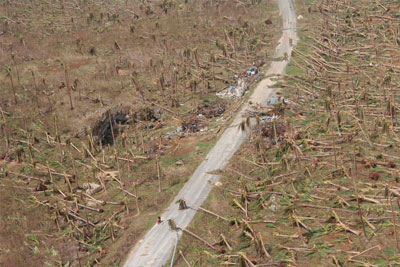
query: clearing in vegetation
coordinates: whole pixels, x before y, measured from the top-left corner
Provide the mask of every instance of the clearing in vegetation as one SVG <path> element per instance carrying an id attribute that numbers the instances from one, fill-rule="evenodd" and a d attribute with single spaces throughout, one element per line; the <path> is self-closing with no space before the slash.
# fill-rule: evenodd
<path id="1" fill-rule="evenodd" d="M 219 99 L 216 93 L 236 83 L 241 74 L 253 66 L 269 65 L 281 23 L 275 0 L 214 1 L 204 0 L 108 1 L 96 0 L 38 1 L 0 1 L 0 152 L 0 265 L 13 266 L 33 265 L 77 266 L 101 264 L 107 266 L 121 264 L 131 247 L 156 221 L 158 215 L 166 207 L 213 145 L 242 102 L 235 99 Z M 257 78 L 249 84 L 251 90 Z"/>
<path id="2" fill-rule="evenodd" d="M 209 245 L 184 234 L 178 250 L 175 266 L 219 266 L 223 265 L 256 266 L 396 266 L 400 264 L 399 224 L 400 204 L 400 173 L 398 167 L 400 163 L 399 135 L 400 61 L 400 3 L 396 1 L 297 1 L 297 12 L 304 20 L 298 20 L 300 41 L 294 50 L 287 71 L 280 83 L 282 89 L 276 102 L 248 113 L 256 122 L 252 128 L 249 142 L 245 144 L 221 173 L 222 178 L 203 207 L 208 211 L 198 213 L 189 230 L 204 239 Z"/>

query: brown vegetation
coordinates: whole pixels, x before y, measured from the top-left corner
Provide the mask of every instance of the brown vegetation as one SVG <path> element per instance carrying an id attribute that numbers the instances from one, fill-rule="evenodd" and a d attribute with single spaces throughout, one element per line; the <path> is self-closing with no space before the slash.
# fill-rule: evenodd
<path id="1" fill-rule="evenodd" d="M 145 1 L 32 1 L 6 1 L 0 2 L 0 85 L 2 89 L 0 101 L 0 265 L 12 266 L 35 265 L 69 265 L 77 266 L 89 264 L 120 265 L 132 246 L 155 221 L 156 217 L 172 199 L 218 136 L 219 130 L 237 109 L 230 100 L 219 100 L 214 93 L 235 82 L 235 76 L 253 65 L 268 61 L 270 50 L 274 48 L 278 15 L 273 1 L 171 1 L 167 0 Z M 185 129 L 177 133 L 177 126 Z"/>
<path id="2" fill-rule="evenodd" d="M 400 82 L 400 32 L 399 3 L 391 1 L 298 1 L 298 11 L 305 17 L 300 34 L 301 40 L 295 50 L 284 80 L 280 84 L 282 88 L 280 95 L 285 97 L 286 104 L 276 104 L 259 117 L 249 143 L 239 151 L 225 171 L 223 179 L 209 200 L 206 208 L 226 218 L 231 218 L 231 224 L 208 214 L 198 214 L 193 226 L 199 236 L 206 237 L 225 249 L 225 253 L 216 253 L 186 235 L 181 248 L 181 256 L 177 258 L 178 266 L 186 266 L 185 261 L 195 265 L 214 266 L 226 265 L 255 266 L 392 266 L 400 265 L 399 229 L 400 195 L 399 172 L 399 129 L 398 110 Z M 279 114 L 280 118 L 262 123 L 262 118 L 272 114 Z"/>

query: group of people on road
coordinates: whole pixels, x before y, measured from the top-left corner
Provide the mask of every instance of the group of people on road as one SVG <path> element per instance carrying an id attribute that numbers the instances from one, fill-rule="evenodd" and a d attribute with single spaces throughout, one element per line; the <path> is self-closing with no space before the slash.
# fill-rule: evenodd
<path id="1" fill-rule="evenodd" d="M 176 203 L 180 204 L 179 205 L 179 210 L 183 210 L 188 208 L 188 207 L 185 200 L 182 198 L 183 199 L 179 199 Z M 158 216 L 157 219 L 157 224 L 159 224 L 163 222 L 160 216 Z"/>

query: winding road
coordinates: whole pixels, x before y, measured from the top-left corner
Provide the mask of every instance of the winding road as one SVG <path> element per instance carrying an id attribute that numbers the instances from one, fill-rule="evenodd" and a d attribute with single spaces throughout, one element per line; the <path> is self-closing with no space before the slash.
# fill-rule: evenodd
<path id="1" fill-rule="evenodd" d="M 143 239 L 136 244 L 129 256 L 124 266 L 127 267 L 145 267 L 162 266 L 170 259 L 177 237 L 181 237 L 182 231 L 176 232 L 170 231 L 167 220 L 173 218 L 179 228 L 183 229 L 187 227 L 195 215 L 197 207 L 201 206 L 204 201 L 213 187 L 208 182 L 214 183 L 218 181 L 218 176 L 209 173 L 224 168 L 237 150 L 246 139 L 247 133 L 234 126 L 241 124 L 243 120 L 243 116 L 250 105 L 245 104 L 235 118 L 231 127 L 227 128 L 218 141 L 176 197 L 162 217 L 165 222 L 158 225 L 153 226 Z M 283 21 L 282 34 L 275 52 L 274 58 L 285 58 L 285 60 L 272 62 L 266 74 L 268 78 L 262 80 L 257 86 L 249 100 L 253 103 L 264 103 L 278 90 L 273 86 L 277 83 L 271 79 L 274 75 L 283 74 L 285 70 L 293 48 L 297 41 L 296 27 L 297 29 L 295 8 L 293 0 L 277 0 Z M 178 204 L 175 202 L 183 197 L 192 209 L 178 210 Z"/>

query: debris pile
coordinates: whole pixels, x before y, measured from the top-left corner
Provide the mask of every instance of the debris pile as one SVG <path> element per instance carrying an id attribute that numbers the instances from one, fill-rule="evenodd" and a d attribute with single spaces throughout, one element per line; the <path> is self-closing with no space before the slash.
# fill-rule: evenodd
<path id="1" fill-rule="evenodd" d="M 248 88 L 244 78 L 239 78 L 236 86 L 232 86 L 223 90 L 222 91 L 217 93 L 217 96 L 221 98 L 226 98 L 241 97 L 244 95 Z"/>
<path id="2" fill-rule="evenodd" d="M 278 138 L 281 136 L 286 132 L 286 128 L 284 123 L 280 122 L 274 124 L 270 122 L 266 122 L 262 124 L 261 123 L 260 128 L 261 136 L 275 140 L 273 139 Z"/>
<path id="3" fill-rule="evenodd" d="M 212 106 L 205 104 L 205 105 L 198 109 L 198 110 L 196 113 L 196 115 L 200 117 L 211 118 L 218 117 L 224 113 L 225 111 L 225 105 L 223 104 L 219 104 Z"/>
<path id="4" fill-rule="evenodd" d="M 177 132 L 182 132 L 195 133 L 203 131 L 206 129 L 206 123 L 196 118 L 192 118 L 194 119 L 191 119 L 182 123 L 181 126 L 182 127 L 178 127 Z"/>
<path id="5" fill-rule="evenodd" d="M 249 68 L 246 72 L 247 77 L 251 77 L 257 74 L 258 74 L 259 71 L 258 71 L 257 67 L 253 67 Z"/>
<path id="6" fill-rule="evenodd" d="M 276 96 L 278 97 L 272 97 L 267 101 L 265 105 L 269 105 L 282 104 L 286 104 L 285 99 L 285 98 L 281 96 Z"/>
<path id="7" fill-rule="evenodd" d="M 289 101 L 285 99 L 286 98 L 279 96 L 275 96 L 277 97 L 271 97 L 269 100 L 262 104 L 256 103 L 252 103 L 250 108 L 246 111 L 246 116 L 254 117 L 258 117 L 263 122 L 271 121 L 279 119 L 279 118 L 283 113 L 289 104 Z"/>
<path id="8" fill-rule="evenodd" d="M 286 108 L 287 108 L 290 102 L 283 97 L 279 96 L 269 98 L 265 103 L 259 104 L 258 103 L 252 104 L 250 108 L 246 112 L 245 116 L 249 117 L 253 117 L 257 118 L 258 122 L 254 128 L 254 132 L 263 137 L 267 138 L 273 144 L 281 141 L 281 137 L 285 135 L 286 131 L 286 125 L 278 119 L 283 116 Z"/>
<path id="9" fill-rule="evenodd" d="M 153 122 L 161 120 L 161 110 L 159 109 L 152 109 L 148 107 L 145 107 L 134 113 L 133 120 L 136 123 L 142 121 L 149 121 Z"/>
<path id="10" fill-rule="evenodd" d="M 246 92 L 248 89 L 249 84 L 257 78 L 259 77 L 259 71 L 257 67 L 253 66 L 240 75 L 240 77 L 238 78 L 236 86 L 232 86 L 224 89 L 216 94 L 218 97 L 223 98 L 233 98 L 237 97 L 238 98 L 243 97 Z"/>
<path id="11" fill-rule="evenodd" d="M 197 110 L 191 117 L 184 119 L 180 125 L 176 127 L 176 129 L 165 134 L 169 138 L 174 135 L 183 136 L 189 134 L 194 134 L 200 132 L 204 132 L 210 130 L 208 127 L 208 123 L 207 119 L 213 119 L 211 118 L 221 117 L 217 120 L 223 119 L 221 115 L 225 113 L 226 109 L 226 105 L 224 103 L 220 103 L 206 103 L 201 105 L 197 107 Z"/>

